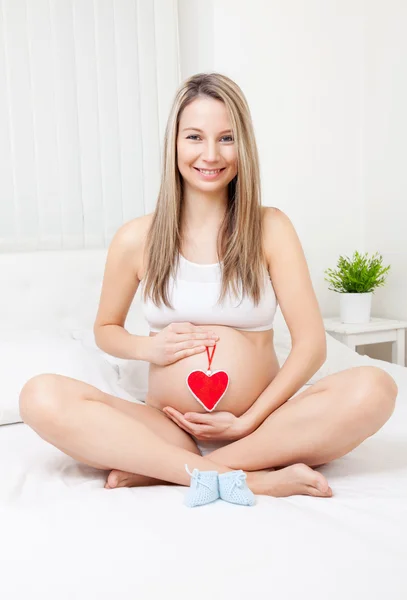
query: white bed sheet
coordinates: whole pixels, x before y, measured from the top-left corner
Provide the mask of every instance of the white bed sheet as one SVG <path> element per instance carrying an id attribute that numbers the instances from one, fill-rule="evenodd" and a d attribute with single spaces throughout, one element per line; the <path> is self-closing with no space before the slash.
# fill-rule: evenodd
<path id="1" fill-rule="evenodd" d="M 190 510 L 182 504 L 186 488 L 171 486 L 107 490 L 103 487 L 107 473 L 79 463 L 44 441 L 24 423 L 5 425 L 0 428 L 1 596 L 5 600 L 84 600 L 122 598 L 155 599 L 159 598 L 196 599 L 255 598 L 333 600 L 405 600 L 407 596 L 406 560 L 407 552 L 407 369 L 382 363 L 397 379 L 399 396 L 395 412 L 383 429 L 348 455 L 321 468 L 334 492 L 334 498 L 324 499 L 301 496 L 278 498 L 258 496 L 256 507 L 242 507 L 220 502 Z"/>

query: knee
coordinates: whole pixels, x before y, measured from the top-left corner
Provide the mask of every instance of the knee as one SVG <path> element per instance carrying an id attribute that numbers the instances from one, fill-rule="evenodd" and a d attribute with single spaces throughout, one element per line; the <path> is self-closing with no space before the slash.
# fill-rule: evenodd
<path id="1" fill-rule="evenodd" d="M 386 420 L 390 417 L 394 410 L 398 391 L 398 387 L 394 379 L 383 369 L 374 366 L 360 367 L 358 386 L 359 393 L 359 398 L 362 403 L 364 411 L 374 412 L 377 415 L 382 416 Z"/>
<path id="2" fill-rule="evenodd" d="M 20 392 L 19 399 L 19 406 L 20 416 L 25 423 L 30 425 L 45 420 L 55 419 L 57 412 L 57 400 L 58 396 L 59 376 L 54 374 L 40 374 L 33 377 L 26 382 Z"/>

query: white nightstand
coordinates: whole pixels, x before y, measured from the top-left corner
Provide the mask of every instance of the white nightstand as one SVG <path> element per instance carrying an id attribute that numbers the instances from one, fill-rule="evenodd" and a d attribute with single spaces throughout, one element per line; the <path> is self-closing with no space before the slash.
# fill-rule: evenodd
<path id="1" fill-rule="evenodd" d="M 386 342 L 392 342 L 392 362 L 400 365 L 405 366 L 405 330 L 407 327 L 407 321 L 402 321 L 380 318 L 371 318 L 371 322 L 358 324 L 349 324 L 341 323 L 339 318 L 324 318 L 325 330 L 331 335 L 354 350 L 358 345 L 379 343 Z"/>

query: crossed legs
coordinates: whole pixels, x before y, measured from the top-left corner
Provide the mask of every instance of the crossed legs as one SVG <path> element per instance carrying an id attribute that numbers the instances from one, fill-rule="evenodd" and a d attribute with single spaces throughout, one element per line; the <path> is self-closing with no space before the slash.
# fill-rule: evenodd
<path id="1" fill-rule="evenodd" d="M 255 432 L 248 436 L 210 453 L 206 456 L 211 460 L 233 468 L 256 470 L 272 466 L 279 467 L 296 463 L 304 463 L 310 466 L 322 465 L 348 453 L 380 429 L 393 413 L 398 389 L 394 381 L 384 370 L 368 366 L 353 368 L 327 376 L 298 395 L 294 396 L 271 414 Z"/>
<path id="2" fill-rule="evenodd" d="M 138 478 L 133 485 L 171 482 L 189 486 L 189 477 L 184 470 L 185 462 L 201 470 L 216 470 L 221 473 L 240 468 L 249 471 L 247 483 L 254 492 L 275 495 L 289 495 L 293 493 L 309 493 L 313 495 L 330 495 L 326 480 L 307 466 L 322 464 L 347 453 L 380 428 L 393 412 L 397 389 L 393 379 L 380 369 L 372 367 L 359 367 L 330 376 L 291 399 L 277 410 L 252 434 L 213 452 L 204 458 L 200 456 L 192 439 L 161 413 L 150 407 L 142 406 L 108 395 L 85 383 L 69 378 L 56 375 L 40 375 L 27 382 L 20 395 L 20 410 L 23 420 L 43 438 L 80 462 L 105 470 L 115 469 L 124 473 L 136 473 Z M 289 475 L 297 479 L 306 479 L 304 491 L 292 485 L 282 491 L 276 488 L 276 483 Z M 280 471 L 259 473 L 255 470 L 285 465 L 294 465 Z M 323 492 L 317 493 L 318 486 L 324 488 Z"/>
<path id="3" fill-rule="evenodd" d="M 230 468 L 251 471 L 294 465 L 294 469 L 283 469 L 281 473 L 263 478 L 263 485 L 269 489 L 273 483 L 273 495 L 283 494 L 301 481 L 313 487 L 319 484 L 321 491 L 329 491 L 326 480 L 318 473 L 311 474 L 305 467 L 317 467 L 336 459 L 348 453 L 379 430 L 390 417 L 393 412 L 398 389 L 393 379 L 382 369 L 367 366 L 352 368 L 326 377 L 302 392 L 294 396 L 270 415 L 256 431 L 242 439 L 224 446 L 206 455 L 213 462 Z M 131 475 L 114 472 L 111 476 L 118 479 L 120 485 L 138 485 Z"/>

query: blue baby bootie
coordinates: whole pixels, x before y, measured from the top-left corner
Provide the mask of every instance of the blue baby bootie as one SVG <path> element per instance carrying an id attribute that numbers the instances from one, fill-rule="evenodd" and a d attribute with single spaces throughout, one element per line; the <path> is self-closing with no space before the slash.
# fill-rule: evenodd
<path id="1" fill-rule="evenodd" d="M 187 472 L 191 477 L 190 488 L 185 498 L 185 504 L 189 507 L 193 507 L 207 504 L 219 499 L 219 490 L 218 475 L 217 471 L 200 471 L 195 468 L 191 473 L 188 469 L 187 465 L 184 466 Z"/>
<path id="2" fill-rule="evenodd" d="M 255 503 L 255 497 L 253 493 L 248 487 L 245 480 L 247 476 L 242 470 L 228 472 L 218 476 L 219 482 L 220 498 L 228 502 L 248 506 L 253 506 Z"/>

